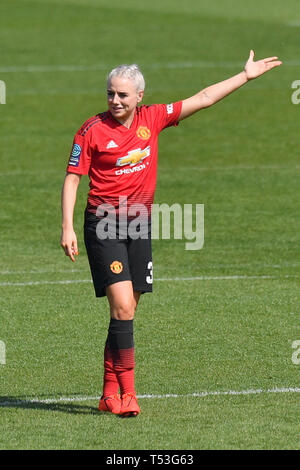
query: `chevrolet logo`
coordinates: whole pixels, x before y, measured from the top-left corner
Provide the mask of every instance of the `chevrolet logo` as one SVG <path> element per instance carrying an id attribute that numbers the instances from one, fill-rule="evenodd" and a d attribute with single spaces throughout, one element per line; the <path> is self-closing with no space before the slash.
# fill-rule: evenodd
<path id="1" fill-rule="evenodd" d="M 139 149 L 136 149 L 132 151 L 129 151 L 127 155 L 122 157 L 117 160 L 116 165 L 117 166 L 122 166 L 129 165 L 130 163 L 131 166 L 135 165 L 143 160 L 147 157 L 150 156 L 150 146 L 149 146 L 143 150 Z"/>

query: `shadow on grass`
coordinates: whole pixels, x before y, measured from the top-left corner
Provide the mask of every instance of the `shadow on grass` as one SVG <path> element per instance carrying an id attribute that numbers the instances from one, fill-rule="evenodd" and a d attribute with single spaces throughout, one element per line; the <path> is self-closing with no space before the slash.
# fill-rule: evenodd
<path id="1" fill-rule="evenodd" d="M 57 411 L 66 413 L 71 414 L 77 414 L 102 415 L 105 413 L 99 411 L 97 407 L 89 406 L 73 402 L 65 403 L 51 402 L 47 403 L 42 401 L 34 400 L 30 400 L 25 398 L 4 396 L 6 397 L 0 397 L 0 408 L 17 408 L 37 410 L 53 411 Z"/>

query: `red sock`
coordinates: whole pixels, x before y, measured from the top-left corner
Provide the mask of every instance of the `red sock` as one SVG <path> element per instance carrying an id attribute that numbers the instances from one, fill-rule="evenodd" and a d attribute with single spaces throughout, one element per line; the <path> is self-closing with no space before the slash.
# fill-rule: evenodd
<path id="1" fill-rule="evenodd" d="M 120 387 L 120 391 L 121 395 L 128 393 L 135 393 L 135 380 L 134 369 L 135 365 L 134 352 L 134 347 L 130 348 L 113 351 L 114 370 L 117 376 L 118 382 Z"/>
<path id="2" fill-rule="evenodd" d="M 104 352 L 104 367 L 103 390 L 103 396 L 105 397 L 113 395 L 118 393 L 119 388 L 119 384 L 117 376 L 114 370 L 113 359 L 112 353 L 109 348 L 106 341 Z"/>

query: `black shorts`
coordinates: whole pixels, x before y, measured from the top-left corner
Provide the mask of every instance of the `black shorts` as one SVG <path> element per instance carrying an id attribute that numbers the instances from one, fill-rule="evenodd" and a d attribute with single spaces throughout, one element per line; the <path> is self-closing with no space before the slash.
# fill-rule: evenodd
<path id="1" fill-rule="evenodd" d="M 86 210 L 84 224 L 84 239 L 90 266 L 96 297 L 102 297 L 106 295 L 106 289 L 108 286 L 121 281 L 132 281 L 134 291 L 143 293 L 148 292 L 152 292 L 152 260 L 151 237 L 151 224 L 149 223 L 148 237 L 133 239 L 129 237 L 125 239 L 120 239 L 120 237 L 113 239 L 101 239 L 97 236 L 96 229 L 100 218 Z"/>

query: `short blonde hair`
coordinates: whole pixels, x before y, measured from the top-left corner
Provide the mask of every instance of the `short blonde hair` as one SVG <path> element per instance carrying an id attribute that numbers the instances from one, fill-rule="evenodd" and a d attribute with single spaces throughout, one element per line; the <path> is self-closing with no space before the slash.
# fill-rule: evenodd
<path id="1" fill-rule="evenodd" d="M 122 64 L 113 69 L 108 75 L 107 78 L 107 87 L 109 88 L 111 81 L 112 78 L 117 76 L 119 77 L 123 77 L 131 80 L 135 83 L 137 88 L 137 92 L 142 91 L 144 91 L 145 87 L 145 81 L 142 73 L 138 65 L 136 64 L 129 65 L 125 64 Z"/>

